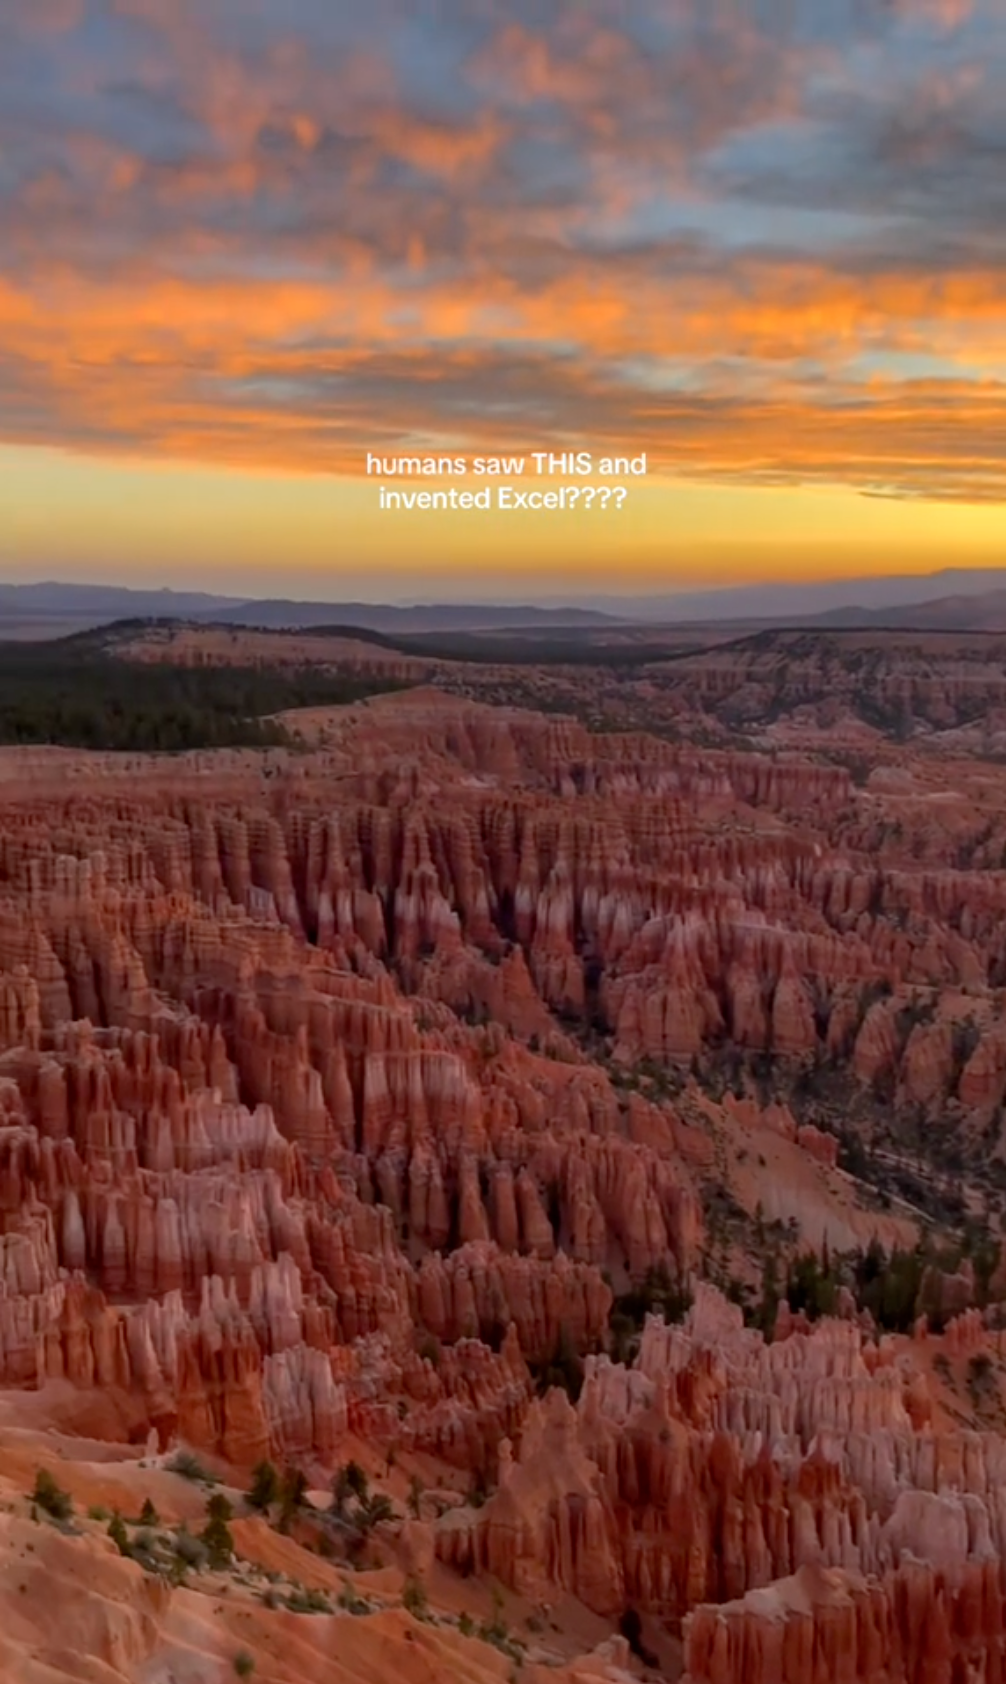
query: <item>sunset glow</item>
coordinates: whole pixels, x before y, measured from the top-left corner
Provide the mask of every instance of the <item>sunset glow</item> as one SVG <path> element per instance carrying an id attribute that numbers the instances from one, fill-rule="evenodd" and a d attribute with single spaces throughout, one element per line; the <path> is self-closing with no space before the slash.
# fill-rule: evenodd
<path id="1" fill-rule="evenodd" d="M 753 1 L 583 0 L 547 9 L 528 0 L 334 6 L 313 0 L 246 6 L 230 0 L 0 0 L 0 558 L 6 578 L 56 576 L 320 595 L 452 587 L 476 567 L 478 590 L 613 588 L 1002 564 L 1006 550 L 1006 308 L 1002 158 L 1006 39 L 997 0 L 915 0 L 809 8 L 829 21 L 783 27 Z M 618 514 L 409 514 L 381 511 L 365 454 L 580 448 L 648 456 L 650 469 Z"/>

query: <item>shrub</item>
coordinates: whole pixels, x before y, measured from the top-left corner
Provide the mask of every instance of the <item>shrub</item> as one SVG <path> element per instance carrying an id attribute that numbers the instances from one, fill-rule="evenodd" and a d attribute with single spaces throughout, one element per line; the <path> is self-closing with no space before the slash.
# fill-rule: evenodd
<path id="1" fill-rule="evenodd" d="M 368 1477 L 360 1465 L 354 1461 L 350 1461 L 345 1468 L 347 1482 L 350 1493 L 362 1501 L 367 1499 L 369 1484 Z"/>
<path id="2" fill-rule="evenodd" d="M 234 1657 L 233 1670 L 238 1678 L 247 1679 L 251 1677 L 255 1670 L 255 1663 L 253 1657 L 245 1651 L 241 1651 Z"/>
<path id="3" fill-rule="evenodd" d="M 286 1606 L 291 1612 L 304 1613 L 328 1614 L 332 1612 L 331 1606 L 325 1593 L 314 1588 L 308 1589 L 302 1586 L 296 1586 L 287 1597 Z"/>
<path id="4" fill-rule="evenodd" d="M 511 1660 L 520 1660 L 522 1656 L 521 1650 L 511 1637 L 502 1613 L 502 1605 L 494 1595 L 495 1612 L 492 1620 L 481 1623 L 478 1629 L 478 1636 L 485 1642 L 491 1644 Z"/>
<path id="5" fill-rule="evenodd" d="M 131 1552 L 128 1534 L 121 1514 L 115 1512 L 112 1517 L 107 1530 L 107 1534 L 122 1556 L 129 1556 Z"/>
<path id="6" fill-rule="evenodd" d="M 339 1608 L 357 1617 L 372 1612 L 370 1603 L 356 1595 L 352 1587 L 348 1582 L 344 1582 L 343 1588 L 337 1600 Z"/>
<path id="7" fill-rule="evenodd" d="M 356 1528 L 358 1546 L 363 1544 L 360 1534 L 368 1531 L 382 1521 L 393 1518 L 395 1511 L 389 1498 L 382 1492 L 370 1493 L 367 1475 L 357 1463 L 350 1462 L 339 1469 L 332 1483 L 332 1495 L 331 1512 L 337 1519 Z M 355 1497 L 355 1507 L 347 1515 L 347 1504 L 350 1496 Z M 413 1480 L 413 1491 L 422 1490 L 417 1481 Z"/>
<path id="8" fill-rule="evenodd" d="M 509 1632 L 504 1616 L 504 1601 L 498 1589 L 493 1590 L 493 1617 L 491 1621 L 482 1622 L 478 1629 L 478 1634 L 482 1640 L 490 1643 L 512 1658 L 518 1658 L 510 1639 Z"/>
<path id="9" fill-rule="evenodd" d="M 176 1559 L 187 1567 L 202 1568 L 207 1562 L 207 1551 L 202 1541 L 189 1532 L 184 1524 L 178 1528 L 174 1537 L 173 1546 Z"/>
<path id="10" fill-rule="evenodd" d="M 140 1514 L 140 1524 L 144 1526 L 155 1526 L 159 1524 L 159 1516 L 150 1498 L 148 1496 L 144 1501 Z"/>
<path id="11" fill-rule="evenodd" d="M 87 1513 L 90 1520 L 98 1522 L 106 1522 L 111 1518 L 110 1513 L 107 1509 L 99 1505 L 94 1505 L 89 1507 Z"/>
<path id="12" fill-rule="evenodd" d="M 35 1506 L 45 1512 L 57 1521 L 65 1521 L 71 1518 L 73 1513 L 73 1505 L 69 1494 L 59 1487 L 51 1473 L 45 1469 L 38 1469 L 31 1500 Z"/>
<path id="13" fill-rule="evenodd" d="M 384 1493 L 378 1492 L 359 1502 L 355 1518 L 357 1524 L 366 1530 L 370 1530 L 379 1523 L 394 1518 L 394 1509 L 390 1499 Z"/>
<path id="14" fill-rule="evenodd" d="M 216 1477 L 204 1467 L 194 1455 L 186 1451 L 179 1451 L 168 1466 L 169 1470 L 191 1481 L 213 1486 L 219 1483 Z"/>
<path id="15" fill-rule="evenodd" d="M 429 1607 L 427 1593 L 421 1582 L 416 1577 L 409 1577 L 403 1586 L 402 1602 L 404 1609 L 416 1619 L 425 1620 L 429 1617 Z"/>

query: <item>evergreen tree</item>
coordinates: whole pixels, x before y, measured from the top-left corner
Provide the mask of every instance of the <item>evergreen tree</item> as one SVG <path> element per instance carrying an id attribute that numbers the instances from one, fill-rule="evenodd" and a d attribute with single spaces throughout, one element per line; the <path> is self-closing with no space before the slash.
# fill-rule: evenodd
<path id="1" fill-rule="evenodd" d="M 210 1566 L 217 1569 L 222 1569 L 229 1565 L 234 1553 L 234 1539 L 226 1520 L 218 1516 L 210 1518 L 201 1535 L 201 1539 L 206 1549 Z"/>
<path id="2" fill-rule="evenodd" d="M 252 1478 L 252 1484 L 247 1496 L 248 1505 L 261 1512 L 267 1511 L 280 1498 L 280 1482 L 276 1468 L 269 1461 L 261 1461 L 254 1468 Z"/>

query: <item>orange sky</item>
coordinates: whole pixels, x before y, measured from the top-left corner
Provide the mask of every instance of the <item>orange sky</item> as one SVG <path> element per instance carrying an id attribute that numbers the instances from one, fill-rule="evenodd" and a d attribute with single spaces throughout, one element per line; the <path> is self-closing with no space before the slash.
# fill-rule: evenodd
<path id="1" fill-rule="evenodd" d="M 625 0 L 616 30 L 602 0 L 560 2 L 547 29 L 531 1 L 444 0 L 434 15 L 398 0 L 345 9 L 306 0 L 248 8 L 233 0 L 40 0 L 6 28 L 0 71 L 0 562 L 7 577 L 70 576 L 330 595 L 439 587 L 612 589 L 1006 563 L 1003 448 L 1006 416 L 1006 206 L 1000 176 L 1006 48 L 993 1 L 905 0 L 877 11 L 836 0 L 828 26 L 759 27 L 751 1 Z M 368 449 L 389 456 L 565 449 L 647 455 L 650 471 L 617 514 L 388 514 L 360 470 Z"/>

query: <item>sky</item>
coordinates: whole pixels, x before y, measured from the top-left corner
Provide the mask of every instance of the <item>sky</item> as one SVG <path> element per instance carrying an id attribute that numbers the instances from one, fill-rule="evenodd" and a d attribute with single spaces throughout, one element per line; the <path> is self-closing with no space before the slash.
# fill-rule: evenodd
<path id="1" fill-rule="evenodd" d="M 1006 19 L 1001 0 L 29 0 L 0 0 L 0 576 L 180 585 L 261 595 L 474 596 L 666 588 L 1006 564 Z M 379 488 L 476 491 L 475 477 L 396 481 L 364 472 L 367 457 L 504 455 L 529 460 L 521 490 L 625 484 L 620 509 L 443 511 L 381 509 Z M 532 477 L 533 450 L 647 459 L 645 476 Z"/>

